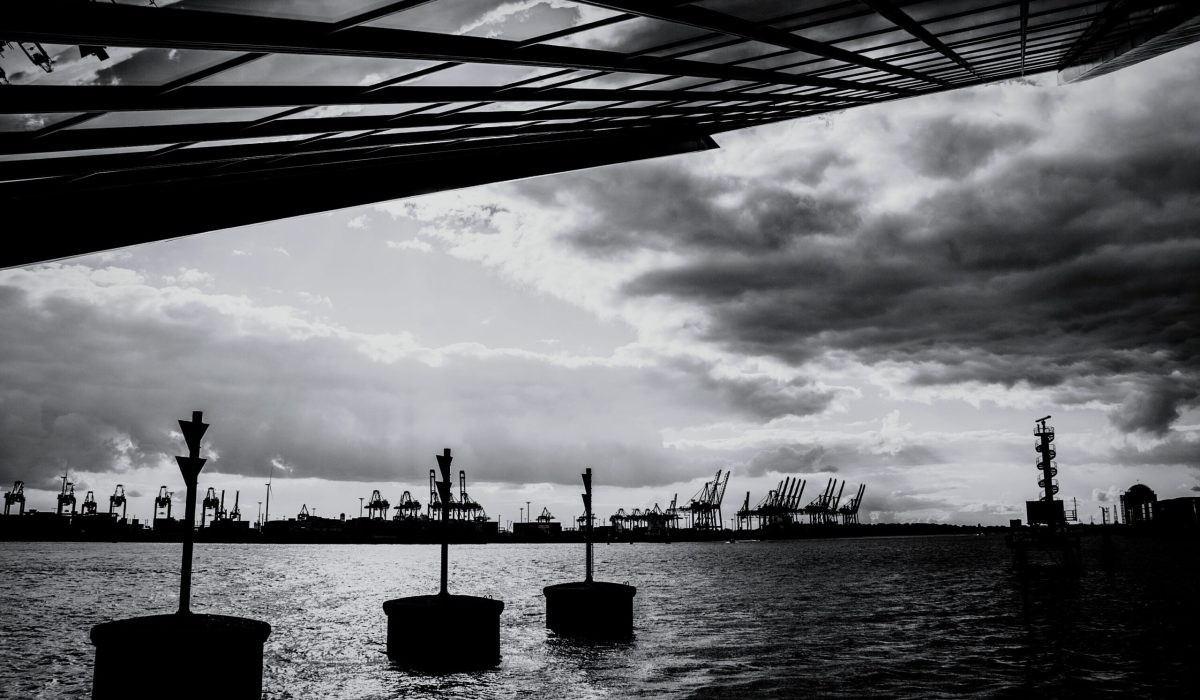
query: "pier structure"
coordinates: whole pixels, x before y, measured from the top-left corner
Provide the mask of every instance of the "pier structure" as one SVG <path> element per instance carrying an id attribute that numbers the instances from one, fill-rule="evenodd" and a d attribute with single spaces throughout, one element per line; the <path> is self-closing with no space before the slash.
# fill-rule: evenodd
<path id="1" fill-rule="evenodd" d="M 588 467 L 582 477 L 585 491 L 582 496 L 584 505 L 585 581 L 551 585 L 542 589 L 546 599 L 546 623 L 548 628 L 562 636 L 590 639 L 625 639 L 633 635 L 633 599 L 636 594 L 636 586 L 594 580 L 592 509 L 592 470 Z"/>
<path id="2" fill-rule="evenodd" d="M 448 561 L 451 512 L 453 499 L 450 467 L 452 460 L 451 450 L 447 448 L 436 458 L 442 479 L 433 482 L 440 507 L 441 528 L 440 589 L 436 595 L 413 596 L 389 600 L 382 604 L 387 620 L 387 656 L 399 666 L 424 672 L 456 672 L 490 667 L 500 663 L 499 618 L 505 604 L 501 601 L 482 597 L 451 594 L 448 589 Z M 465 475 L 460 472 L 460 483 L 465 483 Z M 422 634 L 414 634 L 412 630 L 421 630 Z"/>
<path id="3" fill-rule="evenodd" d="M 183 679 L 208 671 L 219 671 L 222 685 L 220 695 L 225 698 L 256 700 L 262 696 L 263 646 L 271 631 L 270 625 L 263 621 L 223 615 L 194 613 L 190 610 L 192 561 L 198 476 L 206 460 L 200 457 L 200 441 L 209 426 L 202 419 L 202 412 L 194 411 L 191 421 L 178 421 L 189 451 L 187 456 L 175 457 L 187 488 L 178 609 L 176 613 L 145 616 L 102 623 L 91 628 L 90 638 L 96 649 L 92 694 L 93 700 L 132 697 L 148 697 L 162 694 L 165 689 L 177 689 Z"/>

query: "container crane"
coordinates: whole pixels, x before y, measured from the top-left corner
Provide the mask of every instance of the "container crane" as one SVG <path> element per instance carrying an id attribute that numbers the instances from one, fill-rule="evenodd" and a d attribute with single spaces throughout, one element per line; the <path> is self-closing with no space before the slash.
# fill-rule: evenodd
<path id="1" fill-rule="evenodd" d="M 457 510 L 460 514 L 460 518 L 470 520 L 486 520 L 486 515 L 481 505 L 470 498 L 466 490 L 466 482 L 465 471 L 460 470 L 460 478 L 459 501 L 457 505 Z"/>
<path id="2" fill-rule="evenodd" d="M 97 509 L 97 503 L 92 490 L 87 490 L 84 501 L 81 507 L 81 515 L 96 515 Z"/>
<path id="3" fill-rule="evenodd" d="M 865 490 L 865 484 L 860 484 L 857 491 L 856 495 L 838 509 L 838 514 L 841 516 L 842 524 L 859 524 L 858 514 L 859 510 Z"/>
<path id="4" fill-rule="evenodd" d="M 173 493 L 168 491 L 166 486 L 162 485 L 154 501 L 155 511 L 154 515 L 156 520 L 159 519 L 161 510 L 165 509 L 165 519 L 171 519 L 172 499 Z"/>
<path id="5" fill-rule="evenodd" d="M 310 514 L 306 506 L 306 504 L 302 504 L 300 511 L 297 516 L 297 520 L 302 522 L 307 520 L 310 518 Z"/>
<path id="6" fill-rule="evenodd" d="M 372 493 L 366 507 L 368 515 L 368 519 L 377 519 L 382 520 L 386 519 L 390 506 L 389 502 L 382 498 L 380 491 L 376 489 Z"/>
<path id="7" fill-rule="evenodd" d="M 62 482 L 62 488 L 57 497 L 57 515 L 62 515 L 64 509 L 68 504 L 71 508 L 71 515 L 74 516 L 76 512 L 76 498 L 74 492 L 74 483 L 67 481 L 68 476 L 65 474 L 61 476 Z"/>
<path id="8" fill-rule="evenodd" d="M 839 505 L 846 482 L 843 479 L 836 495 L 827 503 L 824 518 L 824 523 L 836 523 L 837 514 Z"/>
<path id="9" fill-rule="evenodd" d="M 715 529 L 722 529 L 721 505 L 730 473 L 726 470 L 722 478 L 722 470 L 718 469 L 714 481 L 706 482 L 700 492 L 692 498 L 685 508 L 689 513 L 693 528 L 706 530 Z"/>
<path id="10" fill-rule="evenodd" d="M 117 484 L 112 495 L 109 498 L 109 514 L 112 515 L 117 507 L 121 506 L 121 520 L 123 523 L 126 519 L 126 513 L 127 501 L 125 493 L 125 487 L 121 484 Z"/>
<path id="11" fill-rule="evenodd" d="M 677 504 L 678 494 L 675 493 L 669 506 L 664 512 L 668 523 L 668 527 L 673 529 L 677 527 L 678 521 L 683 517 L 679 515 Z"/>
<path id="12" fill-rule="evenodd" d="M 208 511 L 212 509 L 214 516 L 214 520 L 217 519 L 218 512 L 221 504 L 213 487 L 208 487 L 206 494 L 201 503 L 201 529 L 205 526 Z"/>
<path id="13" fill-rule="evenodd" d="M 230 518 L 235 521 L 240 521 L 240 511 L 239 506 L 240 490 L 235 492 L 235 500 L 234 507 L 230 514 Z"/>
<path id="14" fill-rule="evenodd" d="M 405 490 L 400 497 L 399 504 L 395 506 L 396 513 L 393 520 L 405 520 L 414 519 L 419 516 L 421 508 L 420 502 L 413 498 L 409 490 Z"/>
<path id="15" fill-rule="evenodd" d="M 19 515 L 23 515 L 25 504 L 24 485 L 23 481 L 18 480 L 14 482 L 12 490 L 4 494 L 4 515 L 9 515 L 11 507 L 14 503 L 19 505 Z"/>
<path id="16" fill-rule="evenodd" d="M 827 486 L 825 490 L 806 506 L 804 507 L 803 512 L 809 516 L 810 524 L 815 524 L 825 521 L 825 517 L 836 483 L 836 479 L 830 478 L 827 482 Z"/>

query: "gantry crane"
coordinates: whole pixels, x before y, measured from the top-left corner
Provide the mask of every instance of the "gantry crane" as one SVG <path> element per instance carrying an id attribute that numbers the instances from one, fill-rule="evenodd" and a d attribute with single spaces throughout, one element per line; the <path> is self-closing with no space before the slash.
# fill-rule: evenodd
<path id="1" fill-rule="evenodd" d="M 97 511 L 97 503 L 92 490 L 87 490 L 84 501 L 81 507 L 81 515 L 95 515 Z"/>
<path id="2" fill-rule="evenodd" d="M 722 528 L 722 521 L 721 506 L 730 473 L 726 470 L 722 478 L 722 470 L 718 468 L 714 481 L 706 482 L 701 490 L 684 508 L 689 514 L 691 521 L 691 525 L 694 529 L 711 530 L 718 530 Z"/>
<path id="3" fill-rule="evenodd" d="M 466 482 L 465 471 L 460 470 L 460 479 L 459 502 L 456 504 L 460 519 L 479 521 L 484 521 L 488 518 L 481 505 L 470 497 L 466 490 Z"/>
<path id="4" fill-rule="evenodd" d="M 390 506 L 389 502 L 382 498 L 380 491 L 376 489 L 372 493 L 366 507 L 368 515 L 368 519 L 377 519 L 382 520 L 386 519 Z"/>
<path id="5" fill-rule="evenodd" d="M 74 492 L 74 483 L 67 481 L 68 476 L 65 474 L 61 476 L 62 482 L 62 488 L 57 497 L 57 515 L 62 515 L 64 509 L 68 504 L 71 508 L 71 515 L 74 516 L 76 512 L 76 498 Z"/>
<path id="6" fill-rule="evenodd" d="M 310 514 L 306 506 L 306 504 L 302 504 L 300 511 L 297 516 L 297 520 L 302 522 L 308 520 L 310 516 Z"/>
<path id="7" fill-rule="evenodd" d="M 400 497 L 399 504 L 394 507 L 395 511 L 394 520 L 407 520 L 416 518 L 420 515 L 421 506 L 420 502 L 413 498 L 409 490 L 405 490 Z"/>
<path id="8" fill-rule="evenodd" d="M 827 486 L 825 490 L 806 506 L 803 510 L 809 517 L 810 524 L 822 523 L 826 522 L 829 505 L 832 500 L 834 491 L 837 483 L 837 479 L 831 478 L 827 481 Z"/>
<path id="9" fill-rule="evenodd" d="M 9 515 L 11 507 L 14 503 L 19 505 L 19 515 L 23 515 L 25 505 L 24 482 L 17 479 L 14 483 L 12 490 L 4 494 L 4 515 Z"/>
<path id="10" fill-rule="evenodd" d="M 112 495 L 109 498 L 109 511 L 110 517 L 114 512 L 116 507 L 121 506 L 121 520 L 123 523 L 126 519 L 126 511 L 127 501 L 125 493 L 125 487 L 121 484 L 117 484 Z"/>
<path id="11" fill-rule="evenodd" d="M 850 501 L 843 505 L 838 509 L 838 513 L 841 517 L 843 524 L 859 524 L 858 514 L 865 491 L 865 484 L 860 484 L 856 494 Z"/>
<path id="12" fill-rule="evenodd" d="M 208 487 L 204 498 L 201 503 L 201 529 L 205 526 L 208 511 L 212 509 L 214 516 L 214 520 L 217 519 L 221 503 L 217 496 L 214 487 Z"/>
<path id="13" fill-rule="evenodd" d="M 155 511 L 154 515 L 156 520 L 160 518 L 160 511 L 165 509 L 165 519 L 171 519 L 172 499 L 173 493 L 168 491 L 166 486 L 162 485 L 154 501 Z"/>

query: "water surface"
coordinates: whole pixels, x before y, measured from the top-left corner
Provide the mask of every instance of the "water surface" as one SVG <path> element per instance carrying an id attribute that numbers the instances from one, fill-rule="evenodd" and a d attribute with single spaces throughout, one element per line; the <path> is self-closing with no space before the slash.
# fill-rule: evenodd
<path id="1" fill-rule="evenodd" d="M 583 578 L 581 545 L 492 545 L 451 547 L 451 591 L 505 600 L 501 623 L 502 664 L 485 673 L 428 676 L 398 670 L 387 661 L 384 599 L 436 592 L 436 546 L 196 545 L 193 610 L 261 618 L 275 628 L 266 646 L 264 689 L 267 698 L 511 698 L 538 695 L 563 698 L 878 697 L 1185 695 L 1197 692 L 1197 545 L 1118 539 L 1119 563 L 1113 571 L 1092 564 L 1076 576 L 1014 574 L 1001 538 L 960 536 L 736 543 L 617 544 L 596 546 L 598 579 L 636 584 L 634 641 L 592 647 L 557 639 L 544 628 L 544 585 Z M 91 626 L 107 620 L 176 610 L 180 548 L 177 544 L 0 543 L 0 693 L 8 697 L 61 698 L 88 695 L 94 654 L 87 635 Z M 219 698 L 219 671 L 180 671 L 180 686 L 204 680 Z"/>

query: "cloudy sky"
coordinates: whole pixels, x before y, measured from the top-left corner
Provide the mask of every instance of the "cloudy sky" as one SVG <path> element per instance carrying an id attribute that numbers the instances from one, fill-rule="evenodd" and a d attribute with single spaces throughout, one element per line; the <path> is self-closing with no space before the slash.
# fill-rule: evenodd
<path id="1" fill-rule="evenodd" d="M 434 453 L 451 446 L 473 496 L 495 517 L 514 521 L 527 500 L 565 520 L 577 515 L 580 471 L 595 468 L 600 514 L 690 498 L 717 469 L 732 469 L 725 517 L 749 494 L 753 505 L 786 474 L 808 478 L 807 499 L 833 477 L 867 485 L 864 517 L 880 521 L 1006 522 L 1037 496 L 1033 419 L 1052 414 L 1063 497 L 1076 498 L 1085 521 L 1136 481 L 1168 498 L 1200 492 L 1200 284 L 1200 47 L 1192 47 L 1091 82 L 1060 87 L 1050 75 L 719 135 L 720 150 L 488 186 L 222 231 L 0 273 L 0 481 L 25 480 L 30 507 L 50 509 L 63 471 L 102 500 L 121 482 L 133 494 L 131 516 L 148 517 L 158 485 L 183 490 L 172 456 L 184 449 L 174 421 L 202 409 L 211 425 L 201 488 L 238 490 L 251 518 L 273 473 L 272 517 L 294 515 L 303 503 L 320 515 L 357 514 L 358 500 L 377 487 L 394 502 L 406 488 L 424 503 Z"/>

